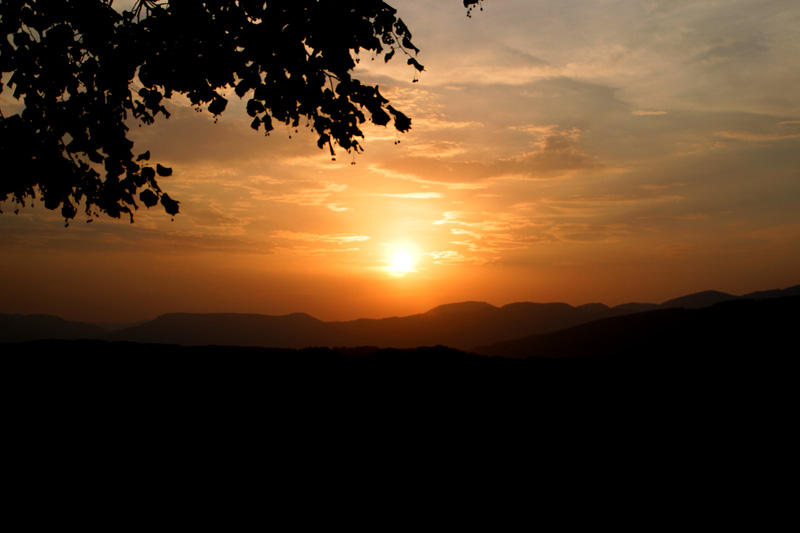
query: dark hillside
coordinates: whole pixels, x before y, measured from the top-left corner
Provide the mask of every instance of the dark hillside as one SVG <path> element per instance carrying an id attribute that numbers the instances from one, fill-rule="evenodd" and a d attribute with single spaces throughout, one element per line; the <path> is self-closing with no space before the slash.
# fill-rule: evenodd
<path id="1" fill-rule="evenodd" d="M 499 308 L 483 302 L 465 302 L 437 307 L 423 314 L 379 319 L 361 319 L 344 322 L 324 322 L 304 314 L 278 316 L 235 314 L 201 314 L 179 313 L 164 315 L 141 325 L 108 333 L 102 338 L 115 341 L 193 345 L 257 346 L 287 348 L 301 348 L 309 346 L 376 346 L 408 349 L 420 346 L 445 345 L 460 349 L 535 333 L 554 331 L 602 317 L 623 314 L 630 311 L 614 310 L 600 304 L 575 307 L 562 303 L 514 303 Z"/>
<path id="2" fill-rule="evenodd" d="M 322 322 L 306 314 L 299 313 L 281 316 L 227 313 L 207 314 L 174 313 L 160 316 L 153 320 L 137 326 L 113 332 L 103 337 L 108 340 L 167 344 L 284 347 L 298 347 L 324 344 L 320 331 Z M 298 337 L 303 340 L 302 346 L 297 346 Z"/>
<path id="3" fill-rule="evenodd" d="M 0 342 L 22 341 L 53 338 L 66 339 L 93 338 L 108 340 L 157 344 L 247 346 L 286 348 L 301 348 L 311 346 L 373 346 L 409 349 L 421 346 L 445 345 L 462 350 L 535 335 L 554 332 L 596 320 L 664 308 L 699 308 L 710 302 L 730 301 L 733 296 L 715 291 L 707 291 L 670 300 L 661 305 L 630 303 L 611 308 L 598 302 L 575 307 L 564 303 L 543 303 L 519 302 L 497 307 L 484 302 L 465 302 L 442 305 L 420 314 L 402 317 L 325 322 L 303 313 L 279 316 L 227 313 L 206 314 L 176 313 L 162 315 L 155 319 L 126 327 L 115 326 L 113 331 L 82 323 L 65 321 L 57 317 L 38 315 L 0 315 Z M 800 285 L 782 290 L 763 291 L 753 294 L 754 300 L 771 299 L 800 292 Z"/>
<path id="4" fill-rule="evenodd" d="M 0 342 L 22 342 L 26 341 L 51 338 L 56 339 L 72 339 L 95 338 L 107 333 L 105 329 L 85 323 L 68 321 L 56 316 L 48 315 L 40 315 L 0 314 Z"/>
<path id="5" fill-rule="evenodd" d="M 742 298 L 729 294 L 712 290 L 708 290 L 680 297 L 663 302 L 660 307 L 665 308 L 687 308 L 698 309 L 711 306 L 718 303 Z"/>
<path id="6" fill-rule="evenodd" d="M 800 314 L 800 296 L 765 300 L 733 300 L 702 309 L 665 309 L 599 320 L 564 330 L 480 347 L 474 351 L 479 354 L 509 357 L 582 358 L 624 358 L 628 359 L 663 358 L 674 360 L 688 360 L 711 357 L 718 359 L 731 358 L 774 357 L 795 352 L 797 319 Z"/>

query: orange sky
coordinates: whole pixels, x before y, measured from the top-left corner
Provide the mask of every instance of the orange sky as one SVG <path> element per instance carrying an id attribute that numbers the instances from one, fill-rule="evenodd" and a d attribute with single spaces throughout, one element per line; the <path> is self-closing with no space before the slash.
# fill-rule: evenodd
<path id="1" fill-rule="evenodd" d="M 58 215 L 38 205 L 15 214 L 7 201 L 0 216 L 0 273 L 4 282 L 0 313 L 51 313 L 78 320 L 133 321 L 175 311 L 285 313 L 303 311 L 326 320 L 413 314 L 450 301 L 481 300 L 500 305 L 515 301 L 656 302 L 706 288 L 739 293 L 800 284 L 800 32 L 800 7 L 795 0 L 765 1 L 485 0 L 484 11 L 468 19 L 460 2 L 390 1 L 411 29 L 426 71 L 415 84 L 412 66 L 362 57 L 357 73 L 364 82 L 377 83 L 390 102 L 412 118 L 412 131 L 401 136 L 384 127 L 366 127 L 365 152 L 353 158 L 342 151 L 334 162 L 307 131 L 277 127 L 268 138 L 249 129 L 243 103 L 234 96 L 218 123 L 177 97 L 168 105 L 173 117 L 134 131 L 137 150 L 150 150 L 155 160 L 174 168 L 174 177 L 160 179 L 161 187 L 182 204 L 175 221 L 161 211 L 140 209 L 135 224 L 103 218 L 87 225 L 79 216 L 66 228 Z M 15 109 L 8 90 L 2 93 L 0 105 L 6 115 Z"/>

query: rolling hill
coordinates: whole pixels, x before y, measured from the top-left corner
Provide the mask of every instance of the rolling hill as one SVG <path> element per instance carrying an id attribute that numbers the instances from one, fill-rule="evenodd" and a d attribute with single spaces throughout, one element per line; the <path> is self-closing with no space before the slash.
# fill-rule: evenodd
<path id="1" fill-rule="evenodd" d="M 632 303 L 611 307 L 597 303 L 575 306 L 564 303 L 543 303 L 521 302 L 498 307 L 484 302 L 464 302 L 441 305 L 424 313 L 403 317 L 326 322 L 303 313 L 276 316 L 253 314 L 220 313 L 212 314 L 182 313 L 166 314 L 134 326 L 108 331 L 93 325 L 63 320 L 57 317 L 42 315 L 0 315 L 0 342 L 18 342 L 43 339 L 96 339 L 159 344 L 241 346 L 258 346 L 276 348 L 301 348 L 311 346 L 368 346 L 402 348 L 442 345 L 467 351 L 479 346 L 494 353 L 507 353 L 497 343 L 547 334 L 553 339 L 561 335 L 582 337 L 593 327 L 610 327 L 609 335 L 624 316 L 632 315 L 631 322 L 641 321 L 640 332 L 656 327 L 651 334 L 671 338 L 668 329 L 680 328 L 680 321 L 692 316 L 688 311 L 745 298 L 758 300 L 800 295 L 800 285 L 781 290 L 777 289 L 738 296 L 714 291 L 705 291 L 670 300 L 661 304 Z M 634 328 L 628 336 L 631 345 L 644 346 L 644 339 L 637 341 L 642 335 Z M 611 320 L 603 326 L 587 325 L 602 319 Z M 585 330 L 570 329 L 571 333 L 556 333 L 586 324 Z"/>

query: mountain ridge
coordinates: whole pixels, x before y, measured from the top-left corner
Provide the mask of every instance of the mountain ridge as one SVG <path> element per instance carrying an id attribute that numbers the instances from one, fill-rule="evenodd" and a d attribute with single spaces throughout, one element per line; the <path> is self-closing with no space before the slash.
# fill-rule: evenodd
<path id="1" fill-rule="evenodd" d="M 800 284 L 788 288 L 754 292 L 740 296 L 709 290 L 678 297 L 659 304 L 628 303 L 610 307 L 601 303 L 592 303 L 575 306 L 561 302 L 514 302 L 498 307 L 486 302 L 470 301 L 439 305 L 425 312 L 404 317 L 364 318 L 346 321 L 323 321 L 305 313 L 292 313 L 284 315 L 267 315 L 251 313 L 167 313 L 140 324 L 111 331 L 104 331 L 96 326 L 52 317 L 44 320 L 43 315 L 0 315 L 0 342 L 16 342 L 52 338 L 76 339 L 83 338 L 165 344 L 198 345 L 262 346 L 277 348 L 301 348 L 309 346 L 372 346 L 402 348 L 442 345 L 464 350 L 566 329 L 597 320 L 660 309 L 683 308 L 695 309 L 739 299 L 771 299 L 800 294 Z M 17 317 L 14 322 L 6 317 Z"/>
<path id="2" fill-rule="evenodd" d="M 790 296 L 761 299 L 738 299 L 722 301 L 704 308 L 672 307 L 601 319 L 553 332 L 528 336 L 478 347 L 471 351 L 480 355 L 513 358 L 562 358 L 595 359 L 611 358 L 636 360 L 644 357 L 675 361 L 701 355 L 707 358 L 758 357 L 769 359 L 789 354 L 794 341 L 795 318 L 800 310 L 800 296 Z"/>

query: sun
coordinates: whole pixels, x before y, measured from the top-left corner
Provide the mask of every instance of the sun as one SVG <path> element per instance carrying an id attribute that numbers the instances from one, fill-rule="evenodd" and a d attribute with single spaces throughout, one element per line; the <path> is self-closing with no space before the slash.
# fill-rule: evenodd
<path id="1" fill-rule="evenodd" d="M 385 267 L 386 271 L 396 276 L 403 276 L 408 273 L 416 272 L 414 255 L 407 249 L 404 249 L 396 249 L 388 256 L 387 261 L 388 265 Z"/>
<path id="2" fill-rule="evenodd" d="M 411 254 L 405 251 L 398 251 L 393 255 L 392 260 L 392 266 L 394 270 L 408 272 L 413 271 L 414 262 Z"/>

